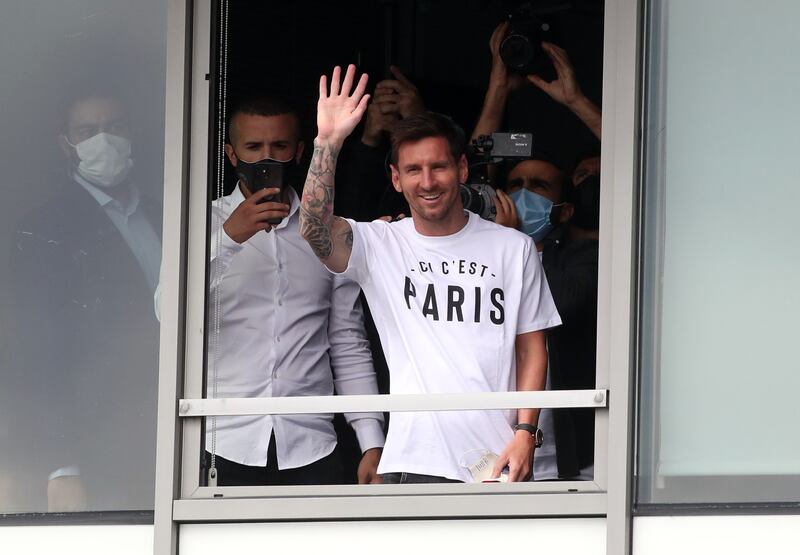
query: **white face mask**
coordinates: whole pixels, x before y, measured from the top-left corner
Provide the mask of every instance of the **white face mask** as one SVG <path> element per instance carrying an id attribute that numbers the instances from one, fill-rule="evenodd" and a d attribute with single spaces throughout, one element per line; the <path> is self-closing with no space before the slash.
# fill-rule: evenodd
<path id="1" fill-rule="evenodd" d="M 131 155 L 131 144 L 128 139 L 104 132 L 102 132 L 73 146 L 80 161 L 77 170 L 80 175 L 92 184 L 102 187 L 114 187 L 124 182 L 133 166 Z"/>

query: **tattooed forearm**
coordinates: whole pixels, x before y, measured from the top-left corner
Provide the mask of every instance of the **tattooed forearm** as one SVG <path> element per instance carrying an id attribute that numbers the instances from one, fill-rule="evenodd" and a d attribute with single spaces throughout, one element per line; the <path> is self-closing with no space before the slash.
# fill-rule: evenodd
<path id="1" fill-rule="evenodd" d="M 300 218 L 301 234 L 306 239 L 315 255 L 319 258 L 325 258 L 329 257 L 333 249 L 330 227 L 324 221 L 315 215 L 310 213 L 301 204 L 300 213 Z"/>
<path id="2" fill-rule="evenodd" d="M 331 231 L 334 219 L 333 212 L 335 167 L 339 149 L 333 145 L 315 142 L 314 152 L 304 188 L 301 205 L 300 220 L 301 233 L 308 242 L 316 255 L 321 258 L 326 258 L 330 256 L 333 250 L 332 236 Z"/>

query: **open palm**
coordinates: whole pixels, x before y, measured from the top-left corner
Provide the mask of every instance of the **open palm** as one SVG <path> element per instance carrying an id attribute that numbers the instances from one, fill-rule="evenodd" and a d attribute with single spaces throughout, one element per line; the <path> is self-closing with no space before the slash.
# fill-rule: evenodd
<path id="1" fill-rule="evenodd" d="M 318 138 L 338 142 L 342 142 L 351 133 L 362 117 L 367 107 L 369 96 L 364 94 L 368 79 L 367 74 L 362 74 L 355 89 L 350 95 L 353 86 L 356 70 L 355 65 L 349 65 L 344 78 L 340 85 L 341 69 L 338 65 L 334 69 L 331 77 L 330 92 L 328 92 L 327 76 L 323 75 L 320 79 L 319 90 L 320 94 L 318 103 L 317 114 Z"/>

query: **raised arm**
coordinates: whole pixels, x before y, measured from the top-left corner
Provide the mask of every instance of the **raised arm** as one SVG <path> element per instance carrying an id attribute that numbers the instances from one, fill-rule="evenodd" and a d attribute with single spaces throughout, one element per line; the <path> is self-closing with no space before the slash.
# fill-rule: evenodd
<path id="1" fill-rule="evenodd" d="M 314 252 L 327 267 L 336 272 L 342 272 L 347 268 L 352 247 L 353 235 L 349 222 L 333 215 L 334 181 L 337 157 L 345 140 L 359 122 L 366 109 L 369 96 L 364 94 L 367 83 L 367 74 L 362 74 L 355 89 L 351 92 L 356 71 L 354 66 L 350 64 L 340 85 L 341 70 L 338 66 L 333 69 L 329 93 L 326 76 L 321 76 L 317 117 L 318 133 L 314 143 L 314 150 L 302 197 L 300 211 L 300 227 L 301 233 Z"/>
<path id="2" fill-rule="evenodd" d="M 471 136 L 471 140 L 475 140 L 481 135 L 488 135 L 500 130 L 503 120 L 508 94 L 522 85 L 524 81 L 522 76 L 509 72 L 500 55 L 500 47 L 508 31 L 509 22 L 505 21 L 497 26 L 493 32 L 489 42 L 489 46 L 492 58 L 492 63 L 488 86 L 481 113 Z"/>
<path id="3" fill-rule="evenodd" d="M 574 69 L 565 50 L 551 43 L 543 42 L 542 47 L 550 58 L 557 73 L 557 78 L 553 81 L 549 82 L 537 75 L 528 75 L 527 79 L 547 94 L 554 100 L 571 110 L 591 131 L 597 138 L 601 140 L 601 110 L 595 104 L 584 95 L 577 81 Z"/>

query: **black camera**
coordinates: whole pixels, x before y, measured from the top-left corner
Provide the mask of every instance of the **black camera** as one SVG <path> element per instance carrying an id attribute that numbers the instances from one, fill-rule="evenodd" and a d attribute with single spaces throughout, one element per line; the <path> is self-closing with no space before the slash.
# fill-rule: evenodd
<path id="1" fill-rule="evenodd" d="M 532 154 L 532 133 L 494 133 L 490 135 L 484 135 L 480 136 L 469 144 L 467 150 L 467 155 L 470 162 L 470 171 L 467 183 L 460 185 L 460 194 L 464 208 L 478 214 L 481 218 L 494 221 L 496 217 L 496 194 L 487 171 L 487 165 L 509 159 L 529 159 Z"/>
<path id="2" fill-rule="evenodd" d="M 539 2 L 527 2 L 518 7 L 516 11 L 508 16 L 509 26 L 506 36 L 500 46 L 500 56 L 504 63 L 511 71 L 524 75 L 537 74 L 549 80 L 555 77 L 555 73 L 548 55 L 541 46 L 542 41 L 553 42 L 558 42 L 554 28 L 554 21 L 553 14 L 570 9 L 570 4 L 565 2 L 540 0 Z"/>

